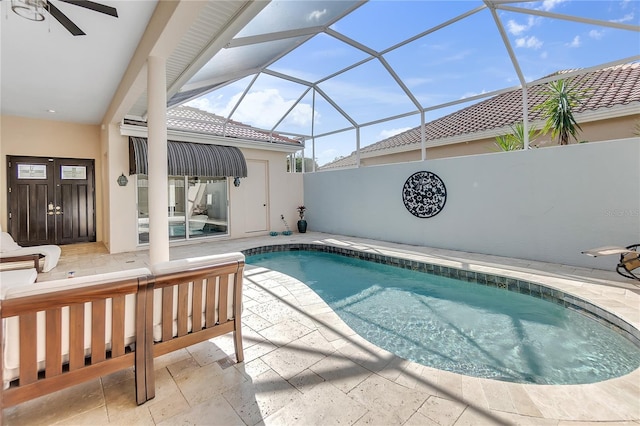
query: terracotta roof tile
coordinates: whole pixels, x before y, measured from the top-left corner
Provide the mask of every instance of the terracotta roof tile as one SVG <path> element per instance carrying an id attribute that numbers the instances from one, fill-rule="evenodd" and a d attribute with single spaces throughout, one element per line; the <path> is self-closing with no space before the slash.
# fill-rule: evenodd
<path id="1" fill-rule="evenodd" d="M 468 134 L 504 127 L 522 121 L 522 89 L 516 89 L 490 98 L 425 124 L 426 141 Z M 589 90 L 590 96 L 584 103 L 574 110 L 575 113 L 640 102 L 640 63 L 631 63 L 602 69 L 570 78 L 571 84 L 579 90 Z M 362 153 L 380 151 L 420 143 L 420 126 L 362 148 Z M 546 89 L 546 84 L 531 86 L 528 93 L 529 121 L 542 120 L 542 111 L 533 110 L 533 106 L 540 104 L 544 99 L 543 93 Z M 328 164 L 321 168 L 345 167 L 345 165 L 355 165 L 355 153 L 347 157 Z M 550 76 L 565 74 L 573 70 L 563 70 Z"/>
<path id="2" fill-rule="evenodd" d="M 167 110 L 167 128 L 169 129 L 200 133 L 219 136 L 223 136 L 251 140 L 276 143 L 300 144 L 299 140 L 294 139 L 283 136 L 277 133 L 271 133 L 265 130 L 258 129 L 230 119 L 225 126 L 225 118 L 193 107 L 181 106 Z"/>

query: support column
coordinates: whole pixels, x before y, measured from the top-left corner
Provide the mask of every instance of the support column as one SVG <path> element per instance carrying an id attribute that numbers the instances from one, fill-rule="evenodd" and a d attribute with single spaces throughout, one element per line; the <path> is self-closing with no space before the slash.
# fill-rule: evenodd
<path id="1" fill-rule="evenodd" d="M 522 89 L 523 97 L 523 134 L 524 138 L 523 149 L 528 150 L 530 145 L 529 136 L 529 129 L 528 106 L 528 86 L 524 85 Z"/>
<path id="2" fill-rule="evenodd" d="M 423 109 L 421 112 L 421 160 L 424 161 L 427 159 L 426 152 L 426 139 L 425 118 L 425 113 Z"/>
<path id="3" fill-rule="evenodd" d="M 168 210 L 168 178 L 167 145 L 166 112 L 166 58 L 150 56 L 147 60 L 148 131 L 148 192 L 149 214 L 149 253 L 151 265 L 170 260 L 169 251 Z"/>

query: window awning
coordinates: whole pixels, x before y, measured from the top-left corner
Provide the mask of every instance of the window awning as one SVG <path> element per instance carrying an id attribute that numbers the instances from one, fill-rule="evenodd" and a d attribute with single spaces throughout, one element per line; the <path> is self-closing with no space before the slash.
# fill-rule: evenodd
<path id="1" fill-rule="evenodd" d="M 168 174 L 178 176 L 243 177 L 247 177 L 247 167 L 245 159 L 241 151 L 236 147 L 203 144 L 172 141 L 168 141 Z M 147 138 L 129 136 L 129 174 L 148 174 L 147 151 L 148 153 Z"/>

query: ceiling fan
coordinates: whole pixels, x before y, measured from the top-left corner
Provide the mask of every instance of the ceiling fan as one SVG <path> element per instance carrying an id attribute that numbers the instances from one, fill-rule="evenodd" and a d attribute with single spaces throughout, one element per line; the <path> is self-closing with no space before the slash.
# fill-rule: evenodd
<path id="1" fill-rule="evenodd" d="M 74 37 L 87 34 L 82 30 L 62 12 L 49 0 L 11 0 L 11 8 L 17 14 L 27 19 L 38 21 L 44 20 L 44 12 L 46 11 L 70 32 Z M 112 16 L 117 18 L 118 16 L 116 8 L 102 4 L 87 0 L 57 0 L 59 1 L 81 7 Z"/>

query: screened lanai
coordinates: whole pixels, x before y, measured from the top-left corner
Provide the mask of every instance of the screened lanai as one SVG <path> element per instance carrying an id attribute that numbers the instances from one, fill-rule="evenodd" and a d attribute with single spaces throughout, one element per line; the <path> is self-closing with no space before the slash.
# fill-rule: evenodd
<path id="1" fill-rule="evenodd" d="M 320 166 L 388 137 L 501 93 L 560 78 L 552 74 L 560 70 L 569 70 L 562 78 L 613 65 L 638 61 L 640 57 L 640 12 L 636 1 L 582 1 L 560 0 L 534 1 L 425 1 L 272 1 L 169 99 L 170 107 L 186 103 L 223 117 L 304 141 L 303 155 Z M 525 89 L 521 120 L 527 124 Z"/>

